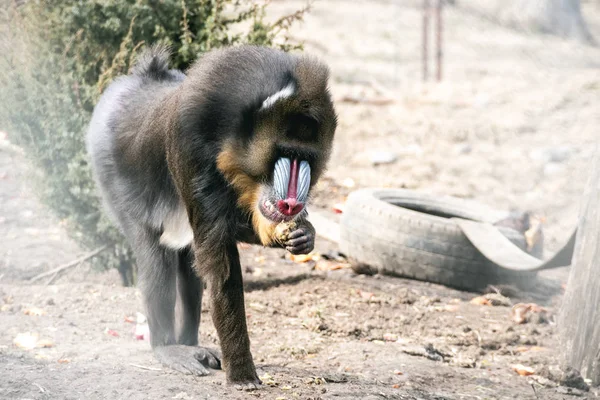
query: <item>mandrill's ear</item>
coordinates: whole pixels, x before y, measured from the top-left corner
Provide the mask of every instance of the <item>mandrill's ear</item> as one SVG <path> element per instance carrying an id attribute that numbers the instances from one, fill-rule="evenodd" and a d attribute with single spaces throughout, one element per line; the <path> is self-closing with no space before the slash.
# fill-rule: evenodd
<path id="1" fill-rule="evenodd" d="M 303 96 L 310 98 L 317 98 L 321 96 L 327 91 L 327 87 L 329 76 L 329 70 L 327 66 L 311 56 L 307 55 L 300 56 L 300 58 L 296 67 L 295 74 L 298 81 L 300 83 L 299 88 Z"/>

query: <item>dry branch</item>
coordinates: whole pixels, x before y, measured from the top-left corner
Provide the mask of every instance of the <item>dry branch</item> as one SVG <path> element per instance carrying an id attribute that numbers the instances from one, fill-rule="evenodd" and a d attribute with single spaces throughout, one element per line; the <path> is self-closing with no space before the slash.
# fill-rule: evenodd
<path id="1" fill-rule="evenodd" d="M 29 282 L 32 283 L 41 279 L 58 273 L 70 268 L 74 267 L 87 260 L 95 256 L 103 251 L 109 247 L 108 245 L 105 245 L 89 253 L 88 253 L 77 259 L 46 272 L 40 274 L 30 279 Z"/>

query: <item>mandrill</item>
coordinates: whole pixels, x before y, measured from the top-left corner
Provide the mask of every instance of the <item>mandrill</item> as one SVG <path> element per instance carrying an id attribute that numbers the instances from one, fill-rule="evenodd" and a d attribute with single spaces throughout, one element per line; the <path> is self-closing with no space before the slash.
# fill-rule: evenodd
<path id="1" fill-rule="evenodd" d="M 206 375 L 209 368 L 225 370 L 228 382 L 241 389 L 256 389 L 261 383 L 254 366 L 246 324 L 242 275 L 237 244 L 241 242 L 284 247 L 293 254 L 309 253 L 314 248 L 315 230 L 306 219 L 306 206 L 311 190 L 322 174 L 330 154 L 337 123 L 335 111 L 328 89 L 328 68 L 315 59 L 268 48 L 247 45 L 206 52 L 185 74 L 169 68 L 169 51 L 159 45 L 143 52 L 130 75 L 117 78 L 106 90 L 94 111 L 87 136 L 87 148 L 91 158 L 94 175 L 106 210 L 125 236 L 137 259 L 139 283 L 148 315 L 151 345 L 157 359 L 167 367 L 187 374 Z M 208 283 L 212 297 L 212 317 L 221 344 L 221 357 L 216 351 L 197 346 L 204 282 Z M 278 223 L 294 226 L 283 239 L 277 237 Z M 182 312 L 176 324 L 175 307 L 178 296 Z"/>

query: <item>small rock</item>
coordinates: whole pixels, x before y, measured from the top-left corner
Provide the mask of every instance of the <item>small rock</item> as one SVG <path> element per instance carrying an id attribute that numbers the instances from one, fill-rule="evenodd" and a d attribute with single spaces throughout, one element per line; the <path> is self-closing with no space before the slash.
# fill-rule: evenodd
<path id="1" fill-rule="evenodd" d="M 566 387 L 571 388 L 578 389 L 584 391 L 589 391 L 589 386 L 585 382 L 579 371 L 571 367 L 567 367 L 563 372 L 559 380 L 559 384 Z"/>
<path id="2" fill-rule="evenodd" d="M 322 378 L 328 383 L 343 383 L 348 382 L 348 377 L 346 374 L 342 373 L 331 373 L 329 374 L 323 375 Z"/>
<path id="3" fill-rule="evenodd" d="M 466 143 L 462 143 L 455 146 L 455 153 L 460 154 L 458 155 L 469 154 L 472 152 L 472 147 L 470 144 Z"/>
<path id="4" fill-rule="evenodd" d="M 562 163 L 568 160 L 575 151 L 572 147 L 568 146 L 559 146 L 550 148 L 536 149 L 531 151 L 529 155 L 531 159 L 537 161 L 541 161 L 545 163 Z"/>
<path id="5" fill-rule="evenodd" d="M 49 298 L 46 302 L 47 305 L 51 306 L 55 305 L 55 302 L 53 298 Z"/>
<path id="6" fill-rule="evenodd" d="M 430 343 L 425 346 L 426 357 L 434 361 L 444 361 L 444 358 L 449 357 L 449 355 L 443 353 L 437 349 Z"/>
<path id="7" fill-rule="evenodd" d="M 397 159 L 397 155 L 396 154 L 392 152 L 382 151 L 375 151 L 370 154 L 370 160 L 373 165 L 377 165 L 388 164 L 394 163 Z"/>

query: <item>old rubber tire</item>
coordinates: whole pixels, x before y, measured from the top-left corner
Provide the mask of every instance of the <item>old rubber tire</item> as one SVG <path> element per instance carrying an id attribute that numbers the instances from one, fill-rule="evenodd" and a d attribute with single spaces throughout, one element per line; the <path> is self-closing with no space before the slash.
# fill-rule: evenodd
<path id="1" fill-rule="evenodd" d="M 354 264 L 366 264 L 382 274 L 404 277 L 441 284 L 460 289 L 478 291 L 495 284 L 520 284 L 531 281 L 535 274 L 501 269 L 483 257 L 450 218 L 455 217 L 490 223 L 500 220 L 506 213 L 491 209 L 475 202 L 447 196 L 435 196 L 402 189 L 364 189 L 350 193 L 340 224 L 340 248 Z M 515 230 L 507 228 L 500 228 L 501 232 L 522 250 L 526 247 L 523 235 Z"/>

